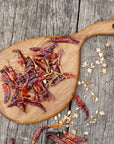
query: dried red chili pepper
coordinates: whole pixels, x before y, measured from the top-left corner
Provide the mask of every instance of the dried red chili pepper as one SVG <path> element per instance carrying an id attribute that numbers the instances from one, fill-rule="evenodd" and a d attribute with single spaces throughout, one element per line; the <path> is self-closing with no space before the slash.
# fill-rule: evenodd
<path id="1" fill-rule="evenodd" d="M 57 135 L 47 133 L 46 136 L 47 136 L 54 141 L 59 144 L 65 144 L 61 139 L 56 136 Z"/>
<path id="2" fill-rule="evenodd" d="M 49 127 L 47 126 L 43 126 L 39 128 L 38 128 L 34 134 L 32 141 L 32 144 L 36 144 L 34 143 L 36 142 L 40 135 L 44 130 L 49 129 Z"/>
<path id="3" fill-rule="evenodd" d="M 89 111 L 86 105 L 80 98 L 77 94 L 76 96 L 75 94 L 74 99 L 76 103 L 83 111 L 86 115 L 86 119 L 85 119 L 86 121 L 89 117 Z"/>
<path id="4" fill-rule="evenodd" d="M 48 54 L 46 53 L 52 53 L 54 48 L 58 46 L 58 45 L 59 44 L 55 43 L 53 44 L 52 44 L 48 46 L 45 48 L 44 48 L 37 52 L 33 54 L 33 58 L 35 56 L 44 56 Z"/>
<path id="5" fill-rule="evenodd" d="M 70 73 L 63 73 L 63 75 L 66 79 L 69 78 L 76 78 L 76 76 L 74 74 Z"/>
<path id="6" fill-rule="evenodd" d="M 35 52 L 40 50 L 42 49 L 37 47 L 28 48 L 32 51 L 36 51 Z"/>
<path id="7" fill-rule="evenodd" d="M 39 66 L 44 69 L 46 69 L 47 65 L 35 59 L 34 58 L 34 62 Z"/>
<path id="8" fill-rule="evenodd" d="M 78 44 L 79 42 L 79 41 L 74 39 L 70 37 L 61 36 L 59 37 L 60 36 L 51 38 L 52 43 L 53 42 L 62 43 L 67 43 Z"/>
<path id="9" fill-rule="evenodd" d="M 26 65 L 27 64 L 27 60 L 24 56 L 21 51 L 17 49 L 18 50 L 15 50 L 11 51 L 17 53 L 20 60 L 21 65 L 23 66 L 23 64 Z"/>
<path id="10" fill-rule="evenodd" d="M 35 67 L 34 66 L 30 66 L 25 69 L 25 74 L 29 73 L 31 70 L 35 70 Z"/>
<path id="11" fill-rule="evenodd" d="M 57 124 L 55 125 L 49 125 L 47 126 L 45 125 L 41 127 L 36 130 L 33 136 L 32 143 L 33 144 L 35 144 L 39 137 L 42 132 L 47 129 L 52 128 L 57 128 L 65 126 L 61 124 Z"/>
<path id="12" fill-rule="evenodd" d="M 4 82 L 10 82 L 11 80 L 9 77 L 8 73 L 2 69 L 0 72 L 1 72 L 2 76 L 1 75 L 1 80 Z"/>
<path id="13" fill-rule="evenodd" d="M 16 79 L 16 73 L 12 67 L 11 66 L 7 69 L 9 70 L 9 74 L 10 72 L 14 80 Z"/>
<path id="14" fill-rule="evenodd" d="M 28 104 L 39 107 L 40 108 L 45 112 L 46 112 L 46 109 L 41 103 L 33 102 L 29 100 L 28 102 L 27 100 L 27 104 Z"/>
<path id="15" fill-rule="evenodd" d="M 11 142 L 10 140 L 9 144 L 14 144 L 14 138 L 11 138 Z"/>
<path id="16" fill-rule="evenodd" d="M 35 84 L 39 82 L 44 80 L 46 78 L 43 76 L 39 77 L 37 77 L 33 79 L 32 79 L 28 82 L 27 87 L 28 90 Z"/>
<path id="17" fill-rule="evenodd" d="M 26 98 L 20 97 L 21 98 L 13 99 L 13 101 L 8 104 L 8 107 L 11 107 L 16 105 L 17 104 L 21 104 L 25 103 L 26 104 L 29 100 L 30 102 L 30 100 Z"/>
<path id="18" fill-rule="evenodd" d="M 16 88 L 14 88 L 14 93 L 11 100 L 12 101 L 17 98 L 18 94 L 18 89 Z"/>
<path id="19" fill-rule="evenodd" d="M 53 81 L 51 85 L 51 86 L 55 86 L 57 84 L 61 81 L 68 78 L 75 78 L 76 76 L 71 73 L 64 73 L 60 76 L 59 76 L 55 79 Z"/>
<path id="20" fill-rule="evenodd" d="M 67 144 L 77 144 L 77 143 L 65 137 L 60 138 L 63 139 L 61 140 Z"/>
<path id="21" fill-rule="evenodd" d="M 24 97 L 28 97 L 27 92 L 28 94 L 28 90 L 26 85 L 23 85 L 21 91 L 21 96 Z"/>
<path id="22" fill-rule="evenodd" d="M 64 134 L 65 137 L 75 142 L 79 142 L 80 143 L 88 141 L 88 139 L 86 139 L 79 137 L 73 135 L 67 132 Z"/>
<path id="23" fill-rule="evenodd" d="M 6 82 L 5 84 L 4 82 L 3 87 L 5 98 L 4 99 L 4 103 L 8 103 L 6 102 L 8 101 L 10 96 L 10 91 L 9 86 Z"/>
<path id="24" fill-rule="evenodd" d="M 25 112 L 26 105 L 28 104 L 35 105 L 39 107 L 44 110 L 44 107 L 38 102 L 51 101 L 55 99 L 55 98 L 53 94 L 48 90 L 48 88 L 51 84 L 52 83 L 52 85 L 55 85 L 64 79 L 74 77 L 74 75 L 67 73 L 62 74 L 59 65 L 60 67 L 60 61 L 63 51 L 62 49 L 57 52 L 59 53 L 54 53 L 53 51 L 55 47 L 59 44 L 55 43 L 54 43 L 42 49 L 33 48 L 29 48 L 34 51 L 36 51 L 32 54 L 33 58 L 27 57 L 24 56 L 20 50 L 14 50 L 12 51 L 17 53 L 20 60 L 19 63 L 23 66 L 24 64 L 25 68 L 23 72 L 25 74 L 24 75 L 21 73 L 16 73 L 10 65 L 10 67 L 4 66 L 3 70 L 1 70 L 2 75 L 1 78 L 5 83 L 8 83 L 14 93 L 12 97 L 11 102 L 8 106 L 9 107 L 13 106 L 17 106 Z M 32 96 L 34 97 L 28 95 L 29 91 L 33 88 L 35 96 Z M 57 77 L 53 82 L 50 80 L 52 80 L 54 75 Z M 31 97 L 32 102 L 30 100 L 25 98 L 26 97 Z M 21 93 L 21 95 L 23 98 L 20 97 L 19 93 Z M 36 66 L 37 64 L 37 68 Z M 17 97 L 18 95 L 18 99 Z"/>

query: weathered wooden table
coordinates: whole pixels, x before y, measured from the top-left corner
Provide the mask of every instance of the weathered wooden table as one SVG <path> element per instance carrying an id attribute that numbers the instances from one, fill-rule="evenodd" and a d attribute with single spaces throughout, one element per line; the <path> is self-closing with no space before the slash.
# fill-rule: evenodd
<path id="1" fill-rule="evenodd" d="M 75 33 L 88 26 L 99 21 L 110 19 L 114 19 L 114 0 L 51 0 L 0 0 L 0 51 L 6 48 L 15 43 L 28 39 L 36 37 L 44 36 L 59 35 L 69 35 Z M 88 107 L 90 112 L 90 116 L 94 115 L 98 122 L 89 126 L 84 121 L 85 116 L 81 110 L 78 112 L 80 116 L 78 119 L 73 119 L 74 123 L 69 128 L 65 129 L 70 132 L 74 129 L 79 129 L 78 135 L 82 136 L 81 134 L 85 131 L 89 132 L 89 136 L 85 136 L 90 140 L 86 144 L 108 144 L 106 143 L 114 144 L 114 113 L 114 84 L 113 80 L 114 66 L 114 36 L 95 36 L 95 37 L 88 39 L 84 44 L 82 48 L 81 55 L 81 62 L 86 61 L 90 64 L 95 62 L 98 58 L 98 54 L 96 52 L 96 48 L 100 46 L 103 51 L 106 51 L 105 58 L 107 66 L 107 74 L 100 73 L 101 67 L 97 65 L 90 75 L 85 68 L 80 68 L 80 80 L 89 81 L 94 82 L 90 86 L 91 89 L 99 99 L 98 103 L 94 101 L 89 91 L 84 91 L 82 86 L 79 86 L 76 91 L 80 96 L 84 100 Z M 16 144 L 31 144 L 33 134 L 36 129 L 43 125 L 52 124 L 56 123 L 53 117 L 45 121 L 34 124 L 22 125 L 24 124 L 17 124 L 11 121 L 7 120 L 4 116 L 0 115 L 0 144 L 8 144 L 11 138 L 14 137 L 16 141 Z M 61 117 L 66 114 L 68 110 L 75 110 L 76 105 L 73 99 L 70 104 L 61 112 Z M 42 133 L 39 139 L 38 144 L 47 144 L 54 143 L 45 137 L 45 132 Z M 97 109 L 104 110 L 105 114 L 102 119 L 99 115 L 94 114 Z M 108 41 L 111 44 L 109 51 L 105 45 Z M 86 99 L 83 95 L 87 95 Z M 58 129 L 51 131 L 58 131 Z M 59 130 L 62 131 L 62 129 Z"/>

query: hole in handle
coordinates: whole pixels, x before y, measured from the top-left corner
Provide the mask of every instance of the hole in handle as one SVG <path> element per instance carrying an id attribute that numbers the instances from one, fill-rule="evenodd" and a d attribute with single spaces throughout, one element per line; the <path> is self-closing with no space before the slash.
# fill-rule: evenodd
<path id="1" fill-rule="evenodd" d="M 114 23 L 112 26 L 113 30 L 114 28 Z"/>

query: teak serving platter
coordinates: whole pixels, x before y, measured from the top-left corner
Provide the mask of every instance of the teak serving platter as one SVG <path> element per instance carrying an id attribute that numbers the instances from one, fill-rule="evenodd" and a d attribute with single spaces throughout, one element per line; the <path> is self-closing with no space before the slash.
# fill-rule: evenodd
<path id="1" fill-rule="evenodd" d="M 43 104 L 46 108 L 46 113 L 43 113 L 42 110 L 37 107 L 28 105 L 27 108 L 27 112 L 26 114 L 24 113 L 16 107 L 7 108 L 8 104 L 4 104 L 4 94 L 2 86 L 2 82 L 0 80 L 0 112 L 7 118 L 17 123 L 26 123 L 24 124 L 31 123 L 35 123 L 49 118 L 55 115 L 66 107 L 69 103 L 73 97 L 73 95 L 75 92 L 77 85 L 79 73 L 80 65 L 80 54 L 81 48 L 85 40 L 90 37 L 96 35 L 114 35 L 114 20 L 106 20 L 108 21 L 103 21 L 92 25 L 86 28 L 75 34 L 69 36 L 81 42 L 77 44 L 63 43 L 59 43 L 55 51 L 60 49 L 61 47 L 64 51 L 61 61 L 62 71 L 63 72 L 70 72 L 76 75 L 76 78 L 64 80 L 55 86 L 53 87 L 48 88 L 55 97 L 55 100 L 51 102 L 44 102 Z M 0 70 L 5 64 L 7 65 L 8 63 L 18 71 L 22 71 L 22 70 L 19 64 L 17 64 L 17 56 L 14 56 L 14 53 L 12 53 L 12 50 L 16 49 L 20 49 L 21 50 L 23 54 L 27 55 L 31 53 L 32 52 L 28 49 L 31 47 L 40 47 L 42 48 L 51 44 L 50 39 L 51 37 L 42 37 L 38 38 L 35 38 L 20 42 L 11 46 L 0 53 Z"/>

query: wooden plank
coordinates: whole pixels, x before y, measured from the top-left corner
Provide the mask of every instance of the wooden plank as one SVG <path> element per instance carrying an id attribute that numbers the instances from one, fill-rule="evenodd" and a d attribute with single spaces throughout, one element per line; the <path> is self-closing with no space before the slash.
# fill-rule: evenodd
<path id="1" fill-rule="evenodd" d="M 36 0 L 32 1 L 22 0 L 16 0 L 18 1 L 12 0 L 13 1 L 5 0 L 7 1 L 0 0 L 0 36 L 1 37 L 0 50 L 2 50 L 10 46 L 11 45 L 16 43 L 27 39 L 41 36 L 60 35 L 68 35 L 72 34 L 76 32 L 77 21 L 78 11 L 78 1 L 72 0 L 70 0 L 70 2 L 66 0 L 60 0 L 56 1 L 50 0 Z M 33 134 L 35 130 L 39 127 L 43 125 L 52 124 L 56 122 L 52 118 L 48 120 L 39 123 L 27 125 L 23 125 L 14 123 L 10 121 L 9 121 L 1 115 L 0 116 L 0 138 L 1 144 L 9 143 L 9 142 L 12 136 L 16 139 L 16 143 L 27 144 L 31 143 Z M 45 132 L 44 132 L 39 139 L 38 143 L 43 144 L 47 143 L 47 140 L 45 136 Z M 68 106 L 61 112 L 61 116 L 63 116 L 69 108 L 69 106 Z"/>
<path id="2" fill-rule="evenodd" d="M 80 130 L 77 134 L 81 135 L 84 131 L 88 131 L 90 135 L 85 137 L 89 138 L 88 144 L 104 144 L 108 143 L 112 144 L 114 143 L 114 139 L 113 134 L 114 136 L 113 128 L 114 128 L 113 124 L 114 120 L 113 113 L 114 108 L 113 103 L 113 95 L 114 91 L 113 88 L 114 82 L 113 84 L 114 78 L 113 80 L 114 67 L 113 63 L 114 59 L 113 57 L 114 43 L 114 36 L 96 36 L 87 40 L 84 44 L 81 51 L 81 63 L 85 61 L 89 63 L 89 64 L 94 63 L 96 67 L 95 68 L 92 74 L 88 74 L 86 69 L 81 67 L 80 72 L 80 80 L 89 81 L 93 82 L 94 83 L 89 86 L 91 89 L 99 99 L 99 101 L 98 102 L 94 102 L 91 95 L 89 91 L 84 91 L 82 86 L 78 86 L 76 93 L 80 95 L 81 99 L 86 103 L 89 109 L 90 115 L 94 115 L 93 116 L 98 119 L 96 124 L 92 124 L 89 126 L 84 122 L 85 116 L 85 115 L 81 110 L 79 111 L 80 117 L 79 119 L 75 120 L 73 125 L 69 128 L 69 132 L 71 132 L 73 128 L 74 129 L 80 129 Z M 80 11 L 79 16 L 78 31 L 90 25 L 99 21 L 110 19 L 114 19 L 114 1 L 102 0 L 101 1 L 95 0 L 82 0 L 80 4 Z M 106 51 L 105 58 L 107 66 L 107 74 L 100 73 L 101 67 L 95 64 L 95 62 L 98 58 L 98 54 L 96 52 L 96 47 L 100 47 L 102 51 Z M 105 112 L 105 116 L 101 117 L 95 114 L 95 111 L 98 109 L 102 110 Z M 71 106 L 71 109 L 75 111 L 76 105 L 73 99 Z M 111 47 L 108 51 L 105 45 L 107 42 L 111 43 Z M 86 99 L 83 95 L 87 95 Z"/>

